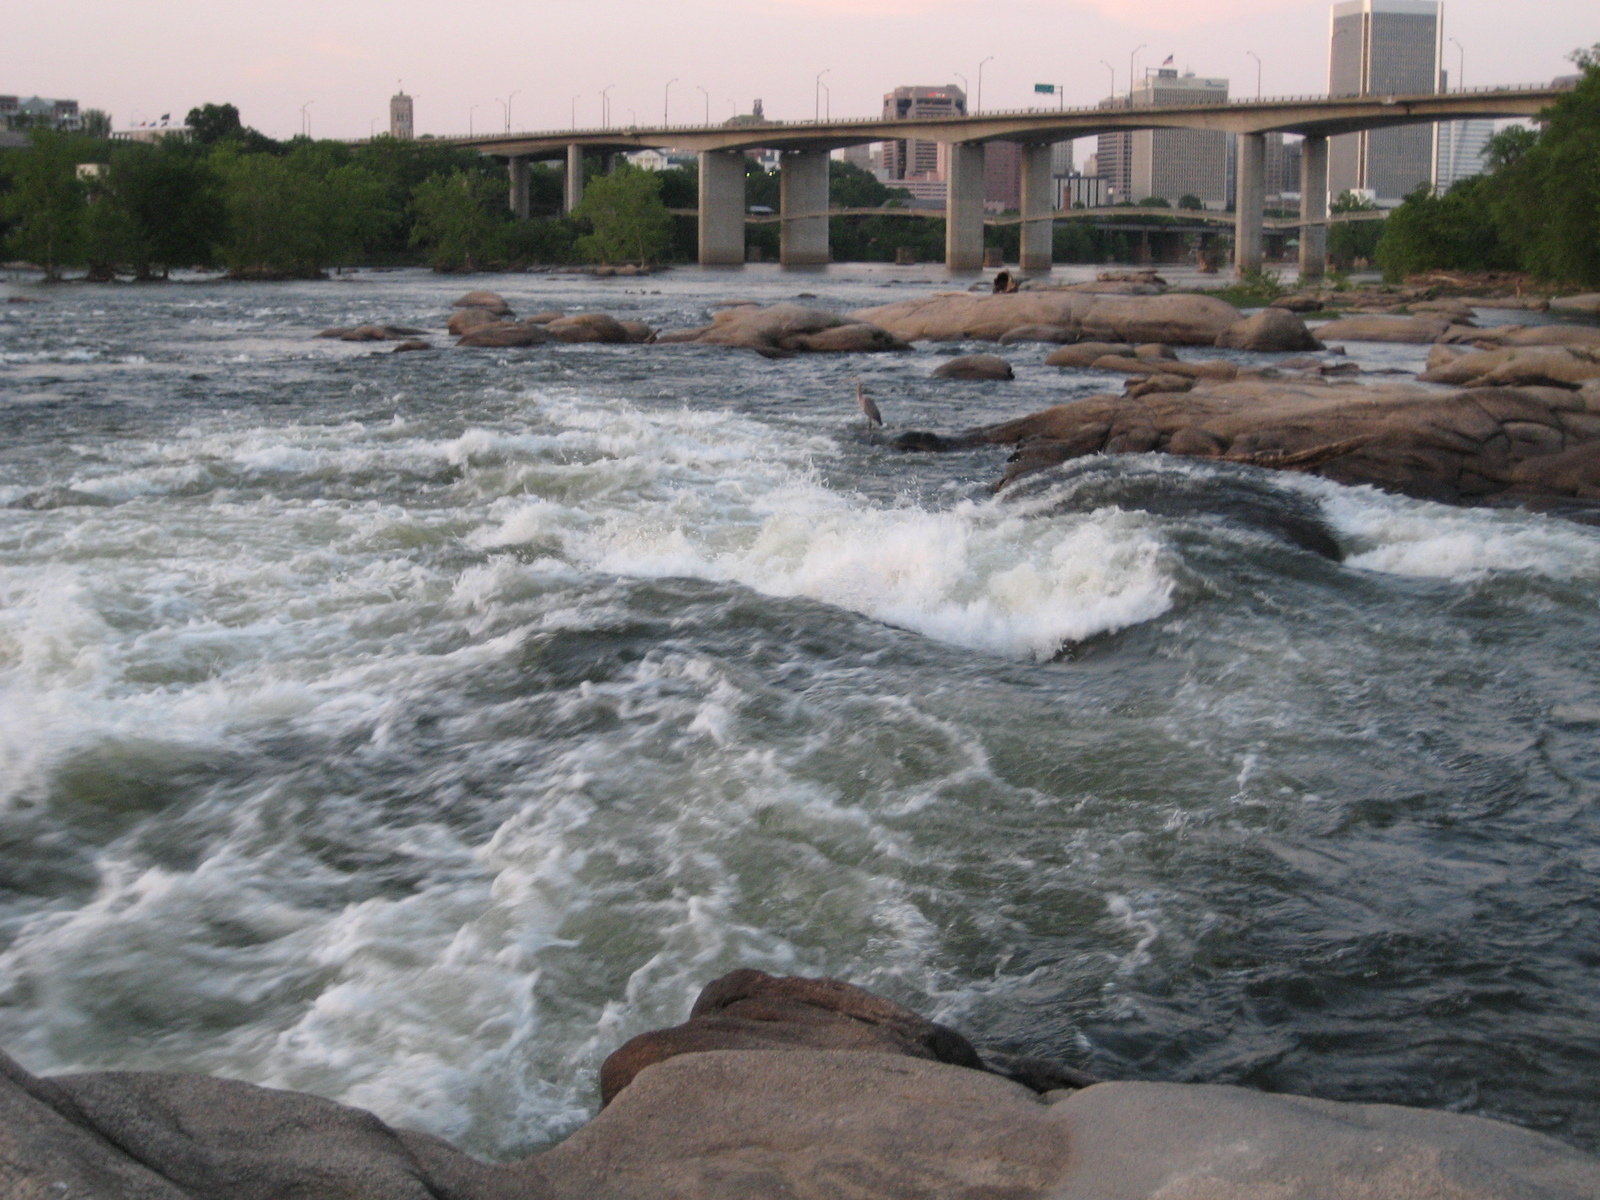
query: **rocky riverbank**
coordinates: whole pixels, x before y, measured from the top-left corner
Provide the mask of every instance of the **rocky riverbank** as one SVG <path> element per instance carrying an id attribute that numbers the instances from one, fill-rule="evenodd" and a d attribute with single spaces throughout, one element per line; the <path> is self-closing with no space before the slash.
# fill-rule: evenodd
<path id="1" fill-rule="evenodd" d="M 847 983 L 742 970 L 708 984 L 683 1025 L 637 1037 L 612 1054 L 600 1072 L 604 1110 L 573 1137 L 545 1153 L 504 1165 L 487 1165 L 428 1135 L 389 1127 L 370 1114 L 308 1095 L 201 1076 L 101 1072 L 39 1079 L 0 1054 L 0 1184 L 8 1200 L 681 1200 L 743 1200 L 753 1197 L 967 1200 L 1276 1200 L 1313 1195 L 1331 1200 L 1478 1200 L 1518 1197 L 1566 1200 L 1600 1197 L 1600 1161 L 1537 1133 L 1490 1120 L 1387 1105 L 1346 1104 L 1221 1086 L 1099 1081 L 1056 1063 L 985 1057 L 957 1032 Z"/>

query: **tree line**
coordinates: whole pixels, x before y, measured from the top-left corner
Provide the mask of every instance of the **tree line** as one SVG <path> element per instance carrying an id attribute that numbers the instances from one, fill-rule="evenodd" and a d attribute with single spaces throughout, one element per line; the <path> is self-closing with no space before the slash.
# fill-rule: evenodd
<path id="1" fill-rule="evenodd" d="M 1483 173 L 1460 181 L 1442 194 L 1425 185 L 1417 189 L 1385 220 L 1374 258 L 1390 280 L 1429 270 L 1524 271 L 1541 280 L 1600 286 L 1600 44 L 1571 56 L 1583 72 L 1576 85 L 1539 116 L 1536 128 L 1511 127 L 1490 140 Z"/>

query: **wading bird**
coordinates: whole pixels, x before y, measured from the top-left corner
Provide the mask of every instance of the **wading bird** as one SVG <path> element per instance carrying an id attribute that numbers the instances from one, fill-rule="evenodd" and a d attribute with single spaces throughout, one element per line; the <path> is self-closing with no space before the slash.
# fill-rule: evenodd
<path id="1" fill-rule="evenodd" d="M 880 427 L 884 424 L 881 413 L 877 405 L 866 392 L 859 378 L 855 379 L 858 405 L 866 418 L 869 428 Z"/>

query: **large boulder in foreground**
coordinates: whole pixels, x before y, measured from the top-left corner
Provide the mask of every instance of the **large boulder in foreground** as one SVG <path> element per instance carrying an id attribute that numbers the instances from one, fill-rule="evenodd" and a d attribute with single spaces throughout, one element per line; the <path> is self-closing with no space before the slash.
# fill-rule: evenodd
<path id="1" fill-rule="evenodd" d="M 1115 342 L 1158 342 L 1181 345 L 1214 345 L 1219 336 L 1243 318 L 1238 309 L 1215 297 L 1195 294 L 1124 296 L 1058 291 L 1034 291 L 1000 295 L 942 293 L 856 311 L 850 315 L 870 322 L 907 341 L 998 340 L 1011 331 L 1030 326 L 1064 328 L 1084 339 Z"/>
<path id="2" fill-rule="evenodd" d="M 771 357 L 800 352 L 872 352 L 908 349 L 904 342 L 874 324 L 853 316 L 846 316 L 791 303 L 782 303 L 765 307 L 752 304 L 734 305 L 717 310 L 710 325 L 684 330 L 667 331 L 656 336 L 657 343 L 719 345 L 752 349 Z"/>
<path id="3" fill-rule="evenodd" d="M 1090 454 L 1158 452 L 1220 459 L 1265 467 L 1312 472 L 1348 484 L 1366 484 L 1422 498 L 1462 504 L 1504 498 L 1533 502 L 1600 501 L 1600 388 L 1572 391 L 1554 387 L 1487 388 L 1445 393 L 1419 385 L 1356 386 L 1241 379 L 1233 382 L 1201 382 L 1190 391 L 1092 397 L 945 440 L 926 434 L 902 435 L 907 450 L 988 443 L 1014 445 L 1018 449 L 1000 485 L 1068 460 Z"/>
<path id="4" fill-rule="evenodd" d="M 39 1079 L 0 1054 L 0 1192 L 9 1200 L 641 1200 L 739 1200 L 771 1196 L 801 1200 L 1258 1200 L 1600 1199 L 1600 1162 L 1541 1134 L 1478 1118 L 1384 1105 L 1338 1103 L 1206 1085 L 1061 1081 L 1033 1087 L 949 1059 L 951 1049 L 977 1059 L 964 1039 L 902 1007 L 839 981 L 778 978 L 741 970 L 708 985 L 686 1025 L 627 1044 L 668 1051 L 636 1057 L 624 1086 L 589 1124 L 552 1150 L 501 1166 L 486 1165 L 425 1134 L 394 1129 L 369 1113 L 313 1096 L 206 1077 L 150 1073 L 98 1073 Z"/>

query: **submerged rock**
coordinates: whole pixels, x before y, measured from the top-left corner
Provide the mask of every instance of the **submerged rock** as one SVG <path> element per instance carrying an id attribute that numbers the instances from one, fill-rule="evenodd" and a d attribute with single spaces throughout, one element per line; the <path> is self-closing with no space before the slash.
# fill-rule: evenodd
<path id="1" fill-rule="evenodd" d="M 1014 373 L 1010 363 L 1004 359 L 993 355 L 980 354 L 957 357 L 940 364 L 932 373 L 934 378 L 974 381 L 1001 381 L 1014 379 Z"/>
<path id="2" fill-rule="evenodd" d="M 340 340 L 357 342 L 368 341 L 404 341 L 423 333 L 423 330 L 407 327 L 388 325 L 367 324 L 355 327 L 336 327 L 323 330 L 317 336 L 321 338 L 336 338 Z"/>
<path id="3" fill-rule="evenodd" d="M 720 345 L 746 348 L 770 355 L 800 352 L 876 352 L 908 349 L 904 342 L 871 322 L 786 302 L 765 307 L 749 304 L 734 305 L 717 310 L 710 325 L 691 329 L 669 331 L 656 335 L 657 343 Z"/>
<path id="4" fill-rule="evenodd" d="M 624 326 L 608 313 L 591 312 L 557 318 L 542 324 L 543 328 L 560 341 L 570 343 L 597 343 L 622 344 L 634 340 Z"/>
<path id="5" fill-rule="evenodd" d="M 1561 312 L 1600 316 L 1600 292 L 1553 298 L 1548 302 L 1549 309 Z"/>
<path id="6" fill-rule="evenodd" d="M 36 511 L 44 511 L 70 507 L 106 507 L 111 505 L 111 501 L 98 495 L 63 486 L 54 486 L 30 492 L 7 504 L 6 508 Z"/>

